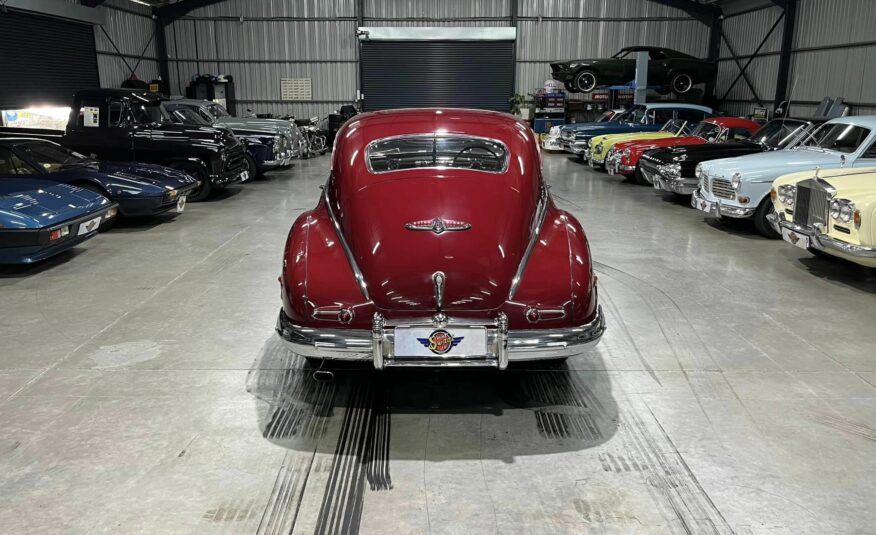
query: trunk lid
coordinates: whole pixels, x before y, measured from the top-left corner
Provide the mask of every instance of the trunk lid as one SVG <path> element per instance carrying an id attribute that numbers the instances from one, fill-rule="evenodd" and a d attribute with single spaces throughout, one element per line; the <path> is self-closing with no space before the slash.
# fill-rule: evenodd
<path id="1" fill-rule="evenodd" d="M 535 191 L 509 186 L 507 178 L 500 174 L 461 172 L 452 177 L 395 177 L 375 182 L 345 197 L 346 202 L 338 207 L 338 215 L 346 240 L 365 279 L 372 301 L 381 309 L 403 311 L 437 310 L 433 273 L 441 271 L 445 276 L 443 310 L 454 311 L 495 309 L 507 300 L 511 284 L 527 246 L 538 197 Z M 435 232 L 431 230 L 409 230 L 408 225 L 429 228 L 439 218 L 447 227 L 470 225 L 467 230 Z"/>

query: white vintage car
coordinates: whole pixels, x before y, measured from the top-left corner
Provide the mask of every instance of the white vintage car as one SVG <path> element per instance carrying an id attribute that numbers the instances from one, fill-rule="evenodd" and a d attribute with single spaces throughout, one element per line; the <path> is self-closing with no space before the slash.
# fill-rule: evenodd
<path id="1" fill-rule="evenodd" d="M 782 176 L 774 182 L 770 193 L 775 210 L 769 217 L 770 223 L 784 240 L 800 248 L 817 254 L 821 252 L 869 267 L 876 267 L 876 167 L 808 171 Z"/>

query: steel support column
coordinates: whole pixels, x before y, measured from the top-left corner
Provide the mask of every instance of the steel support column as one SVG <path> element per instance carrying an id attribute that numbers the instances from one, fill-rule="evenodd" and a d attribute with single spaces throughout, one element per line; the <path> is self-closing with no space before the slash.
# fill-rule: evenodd
<path id="1" fill-rule="evenodd" d="M 793 50 L 794 36 L 798 0 L 774 0 L 774 3 L 784 8 L 784 23 L 782 45 L 780 56 L 774 102 L 774 106 L 778 108 L 780 104 L 788 98 L 788 90 L 791 61 L 791 55 Z"/>
<path id="2" fill-rule="evenodd" d="M 707 55 L 707 59 L 716 63 L 720 55 L 722 34 L 723 34 L 723 23 L 724 19 L 723 15 L 718 15 L 713 18 L 710 28 L 709 43 Z M 716 84 L 716 78 L 709 81 L 706 85 L 704 97 L 708 100 L 710 104 L 715 104 Z"/>

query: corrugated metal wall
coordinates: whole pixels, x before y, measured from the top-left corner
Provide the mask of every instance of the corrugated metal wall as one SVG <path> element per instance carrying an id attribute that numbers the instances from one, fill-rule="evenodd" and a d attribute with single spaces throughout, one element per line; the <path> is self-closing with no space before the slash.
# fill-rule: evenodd
<path id="1" fill-rule="evenodd" d="M 117 87 L 130 76 L 132 69 L 138 78 L 148 82 L 158 77 L 158 64 L 153 35 L 155 27 L 151 17 L 151 8 L 125 0 L 107 0 L 102 6 L 106 9 L 107 22 L 105 26 L 95 26 L 94 30 L 101 87 Z"/>
<path id="2" fill-rule="evenodd" d="M 793 106 L 793 113 L 799 115 L 811 114 L 824 96 L 841 96 L 853 104 L 853 114 L 876 114 L 876 67 L 870 59 L 876 51 L 873 30 L 876 26 L 876 3 L 872 0 L 799 0 L 789 85 L 791 100 L 799 102 Z M 751 54 L 766 34 L 772 24 L 782 14 L 782 9 L 772 5 L 764 9 L 744 12 L 738 16 L 730 15 L 725 19 L 724 32 L 739 55 Z M 761 98 L 771 106 L 775 90 L 782 34 L 781 24 L 746 71 Z M 725 112 L 737 114 L 750 113 L 753 105 L 750 101 L 753 95 L 743 80 L 740 80 L 726 98 L 737 101 L 725 103 Z M 718 97 L 722 96 L 739 72 L 725 44 L 722 49 L 718 80 Z M 742 58 L 743 65 L 748 58 Z"/>
<path id="3" fill-rule="evenodd" d="M 260 112 L 293 113 L 299 116 L 323 115 L 355 99 L 358 85 L 356 23 L 356 0 L 228 0 L 192 12 L 169 27 L 167 37 L 172 92 L 183 93 L 192 76 L 199 73 L 220 73 L 234 75 L 238 101 Z M 519 0 L 516 81 L 517 92 L 526 93 L 541 87 L 550 76 L 547 62 L 553 59 L 612 54 L 625 45 L 640 44 L 667 46 L 698 56 L 705 56 L 709 29 L 681 11 L 645 0 Z M 362 0 L 365 26 L 511 26 L 511 0 Z M 287 77 L 308 77 L 312 78 L 313 102 L 280 102 L 280 79 Z"/>

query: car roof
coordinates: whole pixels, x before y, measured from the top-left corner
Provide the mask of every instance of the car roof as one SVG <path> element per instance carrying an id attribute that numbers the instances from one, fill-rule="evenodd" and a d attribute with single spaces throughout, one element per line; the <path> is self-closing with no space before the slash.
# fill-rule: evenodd
<path id="1" fill-rule="evenodd" d="M 170 99 L 166 99 L 164 102 L 168 104 L 175 104 L 190 105 L 203 106 L 216 103 L 209 101 L 205 100 L 182 98 L 172 98 Z"/>
<path id="2" fill-rule="evenodd" d="M 681 57 L 687 57 L 692 58 L 694 57 L 676 50 L 664 47 L 652 46 L 638 46 L 631 46 L 622 48 L 619 52 L 628 51 L 658 51 L 663 52 L 670 56 Z"/>
<path id="3" fill-rule="evenodd" d="M 826 122 L 838 124 L 848 124 L 863 127 L 872 130 L 876 130 L 876 116 L 871 115 L 867 116 L 850 116 L 834 118 Z"/>
<path id="4" fill-rule="evenodd" d="M 712 109 L 708 107 L 696 104 L 680 103 L 645 103 L 644 105 L 649 109 L 691 109 L 701 111 L 708 113 L 713 113 Z"/>

